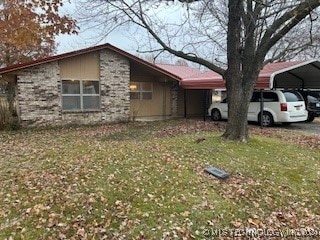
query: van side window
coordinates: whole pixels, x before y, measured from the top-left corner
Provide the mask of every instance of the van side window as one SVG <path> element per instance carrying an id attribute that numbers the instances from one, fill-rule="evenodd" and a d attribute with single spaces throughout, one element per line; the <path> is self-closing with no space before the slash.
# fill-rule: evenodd
<path id="1" fill-rule="evenodd" d="M 253 92 L 253 93 L 252 97 L 250 101 L 253 102 L 259 102 L 260 100 L 260 92 Z"/>
<path id="2" fill-rule="evenodd" d="M 264 103 L 265 102 L 278 102 L 279 100 L 278 95 L 276 93 L 272 92 L 263 92 Z M 260 102 L 261 100 L 261 93 L 259 92 L 254 92 L 252 98 L 251 97 L 251 102 Z"/>
<path id="3" fill-rule="evenodd" d="M 279 100 L 278 95 L 276 93 L 272 92 L 265 92 L 263 93 L 264 101 L 265 102 L 278 102 Z"/>

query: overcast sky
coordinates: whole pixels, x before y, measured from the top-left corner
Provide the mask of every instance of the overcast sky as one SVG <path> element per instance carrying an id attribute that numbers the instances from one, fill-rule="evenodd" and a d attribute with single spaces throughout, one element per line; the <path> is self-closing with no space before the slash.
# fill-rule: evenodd
<path id="1" fill-rule="evenodd" d="M 99 44 L 103 44 L 107 42 L 126 51 L 133 52 L 135 48 L 135 43 L 130 41 L 121 31 L 116 31 L 112 33 L 105 39 L 101 41 L 94 37 L 94 29 L 88 30 L 81 26 L 80 27 L 80 31 L 78 35 L 61 35 L 56 38 L 58 45 L 58 54 L 76 50 L 92 46 Z M 75 0 L 71 0 L 71 3 L 68 3 L 68 0 L 65 0 L 65 2 L 61 13 L 69 15 L 76 19 L 77 17 Z"/>
<path id="2" fill-rule="evenodd" d="M 104 39 L 100 41 L 98 34 L 99 34 L 99 30 L 92 28 L 87 30 L 88 26 L 83 26 L 78 24 L 80 28 L 78 35 L 61 35 L 56 38 L 58 45 L 57 53 L 59 54 L 89 47 L 106 43 L 109 43 L 132 54 L 142 57 L 148 55 L 148 53 L 139 53 L 136 51 L 141 49 L 141 45 L 147 48 L 141 50 L 158 49 L 158 47 L 148 41 L 145 32 L 136 32 L 122 29 L 116 29 Z M 154 13 L 157 19 L 163 20 L 167 23 L 173 23 L 181 21 L 182 15 L 186 13 L 186 8 L 181 8 L 181 3 L 175 2 L 168 6 L 165 2 L 162 7 L 156 9 Z M 77 20 L 77 16 L 79 16 L 76 2 L 80 2 L 76 0 L 67 1 L 69 0 L 64 0 L 64 5 L 62 10 L 61 8 L 61 14 L 68 15 Z M 156 59 L 159 61 L 170 63 L 176 62 L 177 58 L 167 53 L 163 53 Z M 131 30 L 135 29 L 134 26 Z M 95 23 L 94 20 L 91 22 Z"/>

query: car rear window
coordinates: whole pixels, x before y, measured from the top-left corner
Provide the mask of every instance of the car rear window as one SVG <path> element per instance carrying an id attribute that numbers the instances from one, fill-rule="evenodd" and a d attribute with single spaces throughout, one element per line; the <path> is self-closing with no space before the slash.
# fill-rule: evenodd
<path id="1" fill-rule="evenodd" d="M 317 99 L 320 99 L 320 93 L 318 92 L 308 92 L 308 96 L 311 96 Z"/>
<path id="2" fill-rule="evenodd" d="M 310 95 L 308 96 L 307 97 L 308 101 L 311 102 L 318 102 L 318 99 L 317 98 Z"/>
<path id="3" fill-rule="evenodd" d="M 302 97 L 298 92 L 292 91 L 285 91 L 283 92 L 287 102 L 291 102 L 304 101 Z"/>

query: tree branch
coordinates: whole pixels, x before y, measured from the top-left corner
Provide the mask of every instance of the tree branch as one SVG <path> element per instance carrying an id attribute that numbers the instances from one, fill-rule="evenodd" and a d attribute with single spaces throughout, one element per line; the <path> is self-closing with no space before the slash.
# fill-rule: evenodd
<path id="1" fill-rule="evenodd" d="M 258 51 L 260 52 L 260 57 L 265 56 L 266 53 L 284 36 L 292 29 L 303 19 L 312 11 L 316 8 L 320 6 L 320 0 L 309 0 L 311 1 L 301 3 L 293 9 L 283 14 L 283 16 L 278 19 L 268 28 L 263 37 L 258 47 Z M 282 24 L 284 26 L 281 28 Z"/>

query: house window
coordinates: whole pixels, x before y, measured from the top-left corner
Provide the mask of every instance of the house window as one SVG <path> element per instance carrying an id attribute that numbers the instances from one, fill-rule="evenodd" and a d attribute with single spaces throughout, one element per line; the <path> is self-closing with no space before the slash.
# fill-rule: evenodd
<path id="1" fill-rule="evenodd" d="M 130 97 L 131 99 L 142 100 L 150 100 L 152 99 L 153 91 L 153 86 L 152 82 L 131 82 L 130 85 Z"/>
<path id="2" fill-rule="evenodd" d="M 96 110 L 100 109 L 100 85 L 98 80 L 62 80 L 62 109 L 67 111 L 80 110 Z"/>

